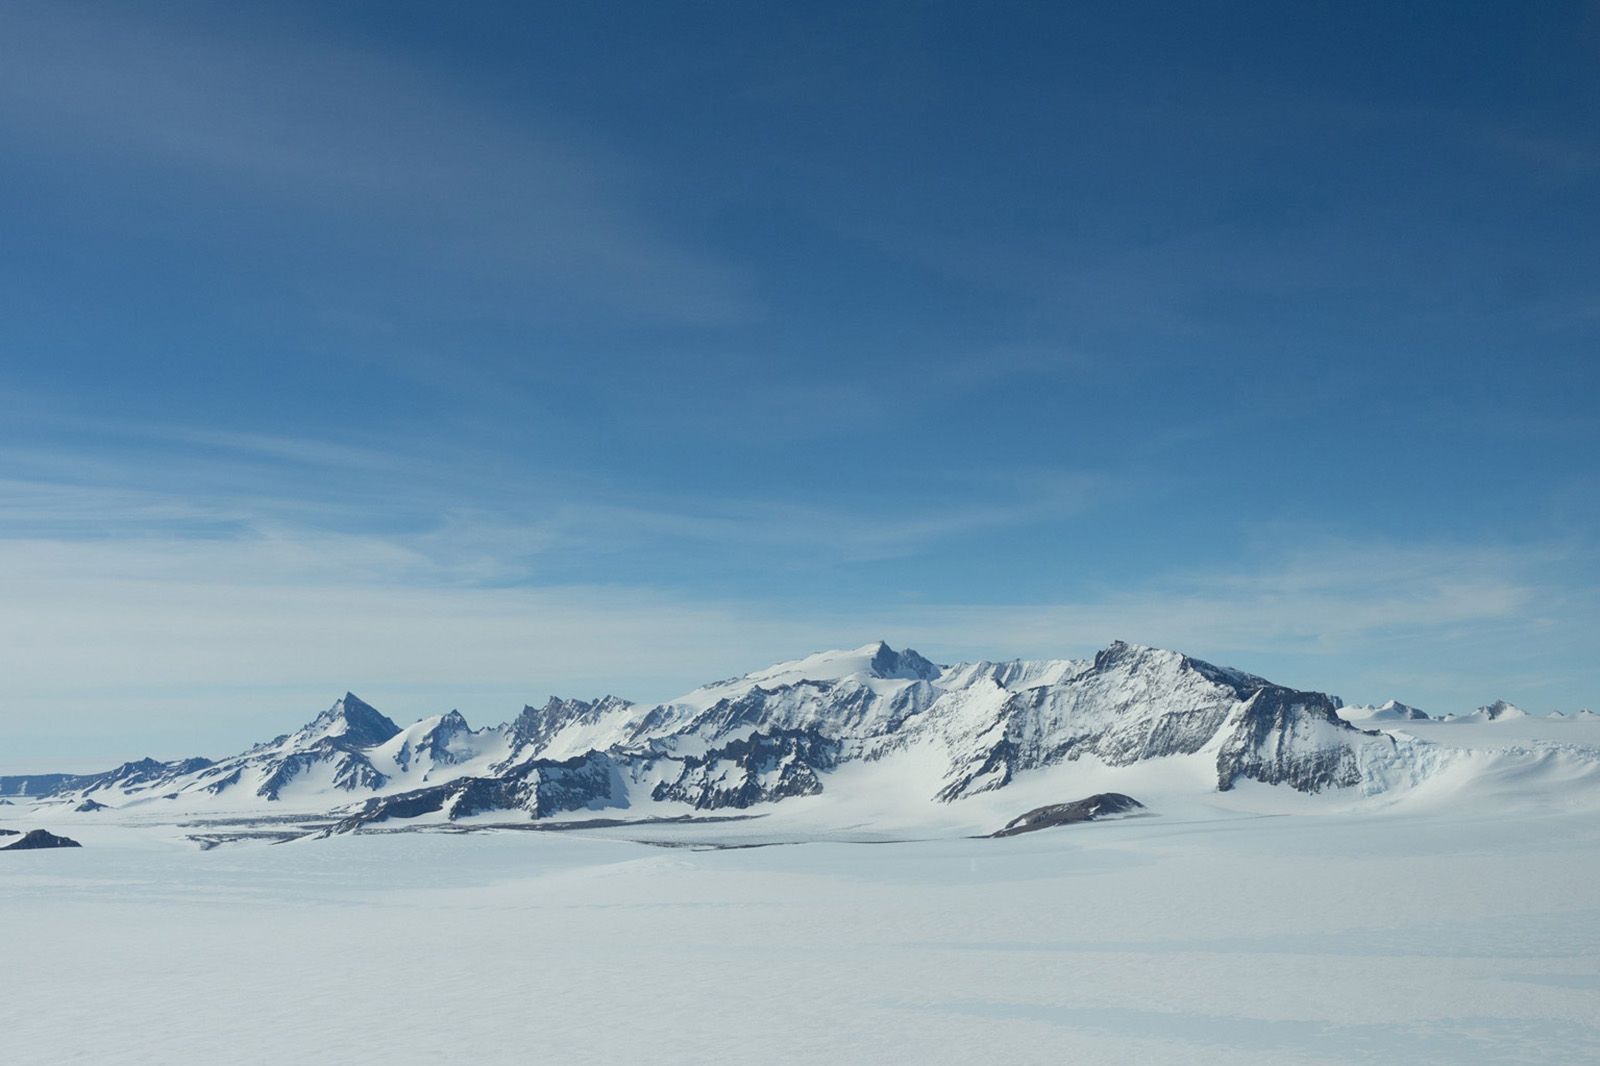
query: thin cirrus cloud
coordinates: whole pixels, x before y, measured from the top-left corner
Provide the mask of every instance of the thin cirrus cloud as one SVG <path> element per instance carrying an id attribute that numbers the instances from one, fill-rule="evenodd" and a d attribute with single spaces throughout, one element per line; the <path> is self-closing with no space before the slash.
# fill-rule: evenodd
<path id="1" fill-rule="evenodd" d="M 205 196 L 243 197 L 293 227 L 323 235 L 349 230 L 351 251 L 368 256 L 375 245 L 413 264 L 418 299 L 446 279 L 479 301 L 566 300 L 649 319 L 700 325 L 747 319 L 759 309 L 739 271 L 644 219 L 629 165 L 599 146 L 540 132 L 534 116 L 497 114 L 493 106 L 404 63 L 347 45 L 284 37 L 272 29 L 236 22 L 223 34 L 148 18 L 137 22 L 102 10 L 24 4 L 0 14 L 0 122 L 13 132 L 13 147 L 111 158 L 136 175 L 141 162 L 188 171 Z M 353 314 L 336 294 L 323 294 L 329 314 Z"/>
<path id="2" fill-rule="evenodd" d="M 867 607 L 835 612 L 806 599 L 803 581 L 769 593 L 775 600 L 685 594 L 660 570 L 620 580 L 613 576 L 614 558 L 667 557 L 675 544 L 720 561 L 739 556 L 752 566 L 800 569 L 936 555 L 942 541 L 1073 516 L 1129 489 L 1096 476 L 1040 470 L 992 480 L 985 498 L 953 476 L 954 493 L 920 508 L 866 509 L 753 498 L 651 497 L 552 484 L 518 495 L 514 509 L 450 475 L 467 464 L 448 459 L 430 474 L 426 460 L 359 447 L 259 434 L 172 430 L 165 435 L 214 446 L 206 458 L 186 450 L 180 463 L 158 462 L 126 442 L 117 450 L 36 449 L 1 453 L 8 469 L 29 474 L 0 481 L 0 545 L 18 604 L 24 588 L 40 601 L 77 599 L 83 612 L 105 616 L 90 600 L 129 583 L 183 597 L 280 585 L 314 601 L 318 595 L 375 597 L 390 585 L 408 598 L 444 597 L 470 616 L 473 603 L 527 596 L 532 610 L 555 589 L 623 586 L 627 602 L 672 604 L 665 614 L 715 600 L 740 617 L 731 630 L 747 630 L 754 615 L 797 610 L 819 624 L 799 627 L 826 643 L 872 618 L 889 634 L 919 633 L 947 654 L 1048 654 L 1101 643 L 1113 635 L 1192 650 L 1335 656 L 1357 653 L 1382 637 L 1445 631 L 1471 623 L 1475 640 L 1501 638 L 1505 626 L 1530 632 L 1582 607 L 1582 590 L 1557 591 L 1567 562 L 1583 553 L 1573 544 L 1503 546 L 1320 539 L 1304 530 L 1267 530 L 1253 566 L 1172 564 L 1142 582 L 1085 586 L 1029 603 L 945 602 L 926 589 L 915 608 Z M 563 602 L 564 619 L 589 616 Z"/>

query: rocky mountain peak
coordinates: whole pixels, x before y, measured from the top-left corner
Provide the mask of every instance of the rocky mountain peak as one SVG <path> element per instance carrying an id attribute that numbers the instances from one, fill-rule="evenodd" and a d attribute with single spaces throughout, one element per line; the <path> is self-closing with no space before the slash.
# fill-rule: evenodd
<path id="1" fill-rule="evenodd" d="M 399 733 L 400 729 L 393 721 L 352 693 L 348 693 L 291 737 L 299 746 L 329 739 L 346 748 L 371 748 L 383 743 Z"/>
<path id="2" fill-rule="evenodd" d="M 1154 668 L 1176 669 L 1194 662 L 1182 654 L 1146 645 L 1116 640 L 1095 655 L 1091 669 L 1097 672 L 1108 672 L 1114 670 L 1136 670 Z"/>
<path id="3" fill-rule="evenodd" d="M 1488 721 L 1496 721 L 1527 717 L 1528 712 L 1517 706 L 1502 699 L 1498 699 L 1492 703 L 1482 706 L 1475 711 L 1476 716 Z"/>
<path id="4" fill-rule="evenodd" d="M 873 651 L 868 667 L 871 675 L 879 679 L 934 680 L 940 676 L 943 669 L 912 649 L 897 651 L 881 640 L 868 647 Z"/>

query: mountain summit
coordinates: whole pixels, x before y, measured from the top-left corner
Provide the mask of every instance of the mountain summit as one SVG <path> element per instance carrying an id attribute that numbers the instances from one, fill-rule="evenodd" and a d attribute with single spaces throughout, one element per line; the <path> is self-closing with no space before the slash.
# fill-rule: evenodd
<path id="1" fill-rule="evenodd" d="M 306 747 L 325 740 L 338 742 L 340 746 L 355 749 L 370 747 L 385 742 L 401 731 L 394 722 L 352 693 L 348 693 L 290 737 L 296 747 Z"/>

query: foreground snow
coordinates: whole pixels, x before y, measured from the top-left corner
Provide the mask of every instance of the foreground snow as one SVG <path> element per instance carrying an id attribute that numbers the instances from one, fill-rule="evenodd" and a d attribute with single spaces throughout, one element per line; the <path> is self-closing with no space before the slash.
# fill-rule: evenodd
<path id="1" fill-rule="evenodd" d="M 1006 840 L 951 838 L 873 845 L 839 841 L 716 851 L 635 843 L 639 830 L 364 834 L 275 846 L 232 846 L 201 852 L 171 836 L 82 817 L 83 850 L 10 854 L 0 866 L 5 976 L 0 1055 L 10 1062 L 717 1062 L 1591 1062 L 1600 1059 L 1600 821 L 1585 811 L 1358 813 L 1251 814 L 1232 796 L 1151 817 L 1067 827 Z M 751 841 L 762 818 L 743 822 L 654 829 L 657 842 L 689 845 Z"/>

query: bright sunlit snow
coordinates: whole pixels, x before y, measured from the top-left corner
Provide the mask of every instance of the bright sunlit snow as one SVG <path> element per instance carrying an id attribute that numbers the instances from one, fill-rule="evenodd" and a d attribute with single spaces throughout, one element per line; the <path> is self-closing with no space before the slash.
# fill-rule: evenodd
<path id="1" fill-rule="evenodd" d="M 365 835 L 302 843 L 196 851 L 145 832 L 71 822 L 83 850 L 0 855 L 6 953 L 4 1052 L 11 1062 L 217 1063 L 456 1061 L 520 1063 L 536 1057 L 568 1062 L 838 1061 L 1339 1062 L 1585 1062 L 1600 1056 L 1600 823 L 1592 809 L 1497 812 L 1492 804 L 1414 814 L 1252 814 L 1206 805 L 998 840 L 944 837 L 893 844 L 827 843 L 711 851 L 623 842 L 626 831 Z M 657 833 L 662 844 L 741 839 L 709 828 Z"/>

